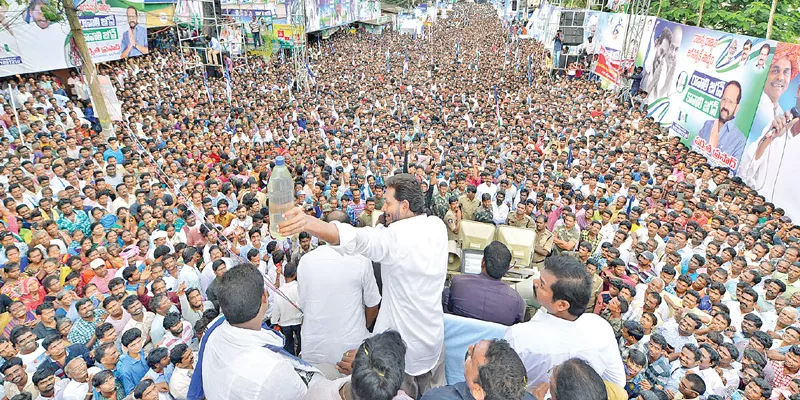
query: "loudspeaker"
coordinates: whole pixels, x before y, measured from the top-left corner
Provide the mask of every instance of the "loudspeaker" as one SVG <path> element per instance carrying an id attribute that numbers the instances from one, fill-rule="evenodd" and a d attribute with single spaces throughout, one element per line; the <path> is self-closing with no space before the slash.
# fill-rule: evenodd
<path id="1" fill-rule="evenodd" d="M 448 271 L 454 273 L 461 273 L 461 265 L 462 251 L 459 247 L 457 242 L 453 240 L 448 241 Z"/>

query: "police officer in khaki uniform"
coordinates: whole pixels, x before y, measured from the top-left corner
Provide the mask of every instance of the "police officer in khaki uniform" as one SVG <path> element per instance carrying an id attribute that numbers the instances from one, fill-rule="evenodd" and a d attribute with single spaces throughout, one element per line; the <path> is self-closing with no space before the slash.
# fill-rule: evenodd
<path id="1" fill-rule="evenodd" d="M 510 226 L 522 228 L 529 228 L 535 225 L 530 216 L 526 215 L 525 211 L 525 207 L 520 207 L 518 206 L 515 212 L 510 214 L 507 219 L 506 224 Z"/>
<path id="2" fill-rule="evenodd" d="M 455 196 L 450 196 L 448 200 L 449 200 L 449 209 L 445 215 L 444 220 L 448 229 L 448 240 L 458 241 L 459 234 L 459 230 L 460 224 L 462 217 L 462 213 L 459 206 L 458 198 Z"/>
<path id="3" fill-rule="evenodd" d="M 476 197 L 477 189 L 475 185 L 469 185 L 466 190 L 466 193 L 460 196 L 458 200 L 462 215 L 463 220 L 475 220 L 475 213 L 482 202 Z"/>
<path id="4" fill-rule="evenodd" d="M 540 269 L 540 270 L 544 268 L 544 260 L 553 248 L 553 235 L 547 228 L 547 216 L 543 214 L 535 216 L 536 233 L 537 231 L 534 247 L 534 253 L 532 259 L 533 263 L 533 267 Z"/>

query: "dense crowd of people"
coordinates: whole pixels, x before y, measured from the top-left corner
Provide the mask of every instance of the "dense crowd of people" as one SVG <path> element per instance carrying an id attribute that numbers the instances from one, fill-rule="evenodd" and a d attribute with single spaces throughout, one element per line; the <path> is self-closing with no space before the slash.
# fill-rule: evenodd
<path id="1" fill-rule="evenodd" d="M 88 103 L 86 80 L 74 73 L 66 83 L 49 74 L 9 77 L 2 91 L 0 188 L 4 193 L 0 229 L 0 369 L 3 399 L 450 399 L 800 399 L 800 226 L 726 168 L 712 166 L 648 118 L 644 91 L 621 99 L 586 75 L 552 74 L 544 44 L 519 38 L 524 29 L 499 19 L 489 5 L 461 4 L 419 35 L 339 33 L 326 45 L 310 45 L 309 88 L 298 90 L 290 63 L 279 57 L 233 65 L 223 77 L 183 68 L 180 54 L 164 48 L 144 56 L 98 66 L 115 83 L 125 119 L 104 132 Z M 534 309 L 502 279 L 511 267 L 511 251 L 498 241 L 485 248 L 480 274 L 447 277 L 448 240 L 457 241 L 463 220 L 536 230 L 530 265 L 536 269 Z M 463 382 L 445 385 L 444 312 L 502 327 L 500 336 L 480 338 L 466 351 Z M 268 179 L 280 156 L 295 179 L 295 205 L 278 227 L 270 223 Z"/>

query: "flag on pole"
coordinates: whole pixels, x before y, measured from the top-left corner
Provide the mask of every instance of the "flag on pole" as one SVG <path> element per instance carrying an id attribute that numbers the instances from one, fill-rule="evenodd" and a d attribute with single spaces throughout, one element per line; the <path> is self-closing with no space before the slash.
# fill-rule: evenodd
<path id="1" fill-rule="evenodd" d="M 316 87 L 317 85 L 316 81 L 315 76 L 312 71 L 310 67 L 310 63 L 307 63 L 307 69 L 311 83 Z"/>
<path id="2" fill-rule="evenodd" d="M 403 76 L 405 76 L 408 70 L 408 55 L 407 48 L 405 51 L 403 67 Z"/>
<path id="3" fill-rule="evenodd" d="M 455 56 L 454 61 L 457 61 L 460 54 L 460 46 L 461 40 L 459 37 L 458 43 L 457 41 L 455 52 Z"/>
<path id="4" fill-rule="evenodd" d="M 530 54 L 528 57 L 527 76 L 529 84 L 529 86 L 532 86 L 532 57 Z"/>
<path id="5" fill-rule="evenodd" d="M 475 56 L 474 67 L 475 71 L 477 71 L 479 70 L 478 63 L 480 53 L 478 49 L 476 47 L 476 52 Z"/>
<path id="6" fill-rule="evenodd" d="M 229 105 L 230 105 L 232 98 L 232 94 L 231 81 L 229 73 L 227 69 L 223 69 L 223 75 L 226 81 L 226 92 L 227 98 Z"/>
<path id="7" fill-rule="evenodd" d="M 213 103 L 213 98 L 211 94 L 210 89 L 208 85 L 207 78 L 207 74 L 204 70 L 203 75 L 203 79 L 209 103 Z"/>
<path id="8" fill-rule="evenodd" d="M 498 126 L 502 126 L 502 120 L 500 114 L 499 101 L 499 97 L 497 87 L 497 85 L 494 85 L 494 94 L 496 106 L 496 114 L 498 125 Z"/>
<path id="9" fill-rule="evenodd" d="M 387 73 L 390 72 L 390 52 L 387 48 L 386 55 L 386 65 Z"/>
<path id="10" fill-rule="evenodd" d="M 567 166 L 571 166 L 573 162 L 574 158 L 573 157 L 573 146 L 571 143 L 568 148 L 567 165 Z"/>

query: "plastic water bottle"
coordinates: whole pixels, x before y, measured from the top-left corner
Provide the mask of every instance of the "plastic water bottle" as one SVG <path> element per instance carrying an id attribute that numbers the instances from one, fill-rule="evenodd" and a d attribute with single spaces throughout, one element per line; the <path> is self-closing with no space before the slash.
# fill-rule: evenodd
<path id="1" fill-rule="evenodd" d="M 285 164 L 285 160 L 283 156 L 278 156 L 275 160 L 275 167 L 272 171 L 268 184 L 270 228 L 270 233 L 273 238 L 277 240 L 283 239 L 283 236 L 278 233 L 278 226 L 284 219 L 283 214 L 291 209 L 294 204 L 294 182 L 290 173 Z"/>

